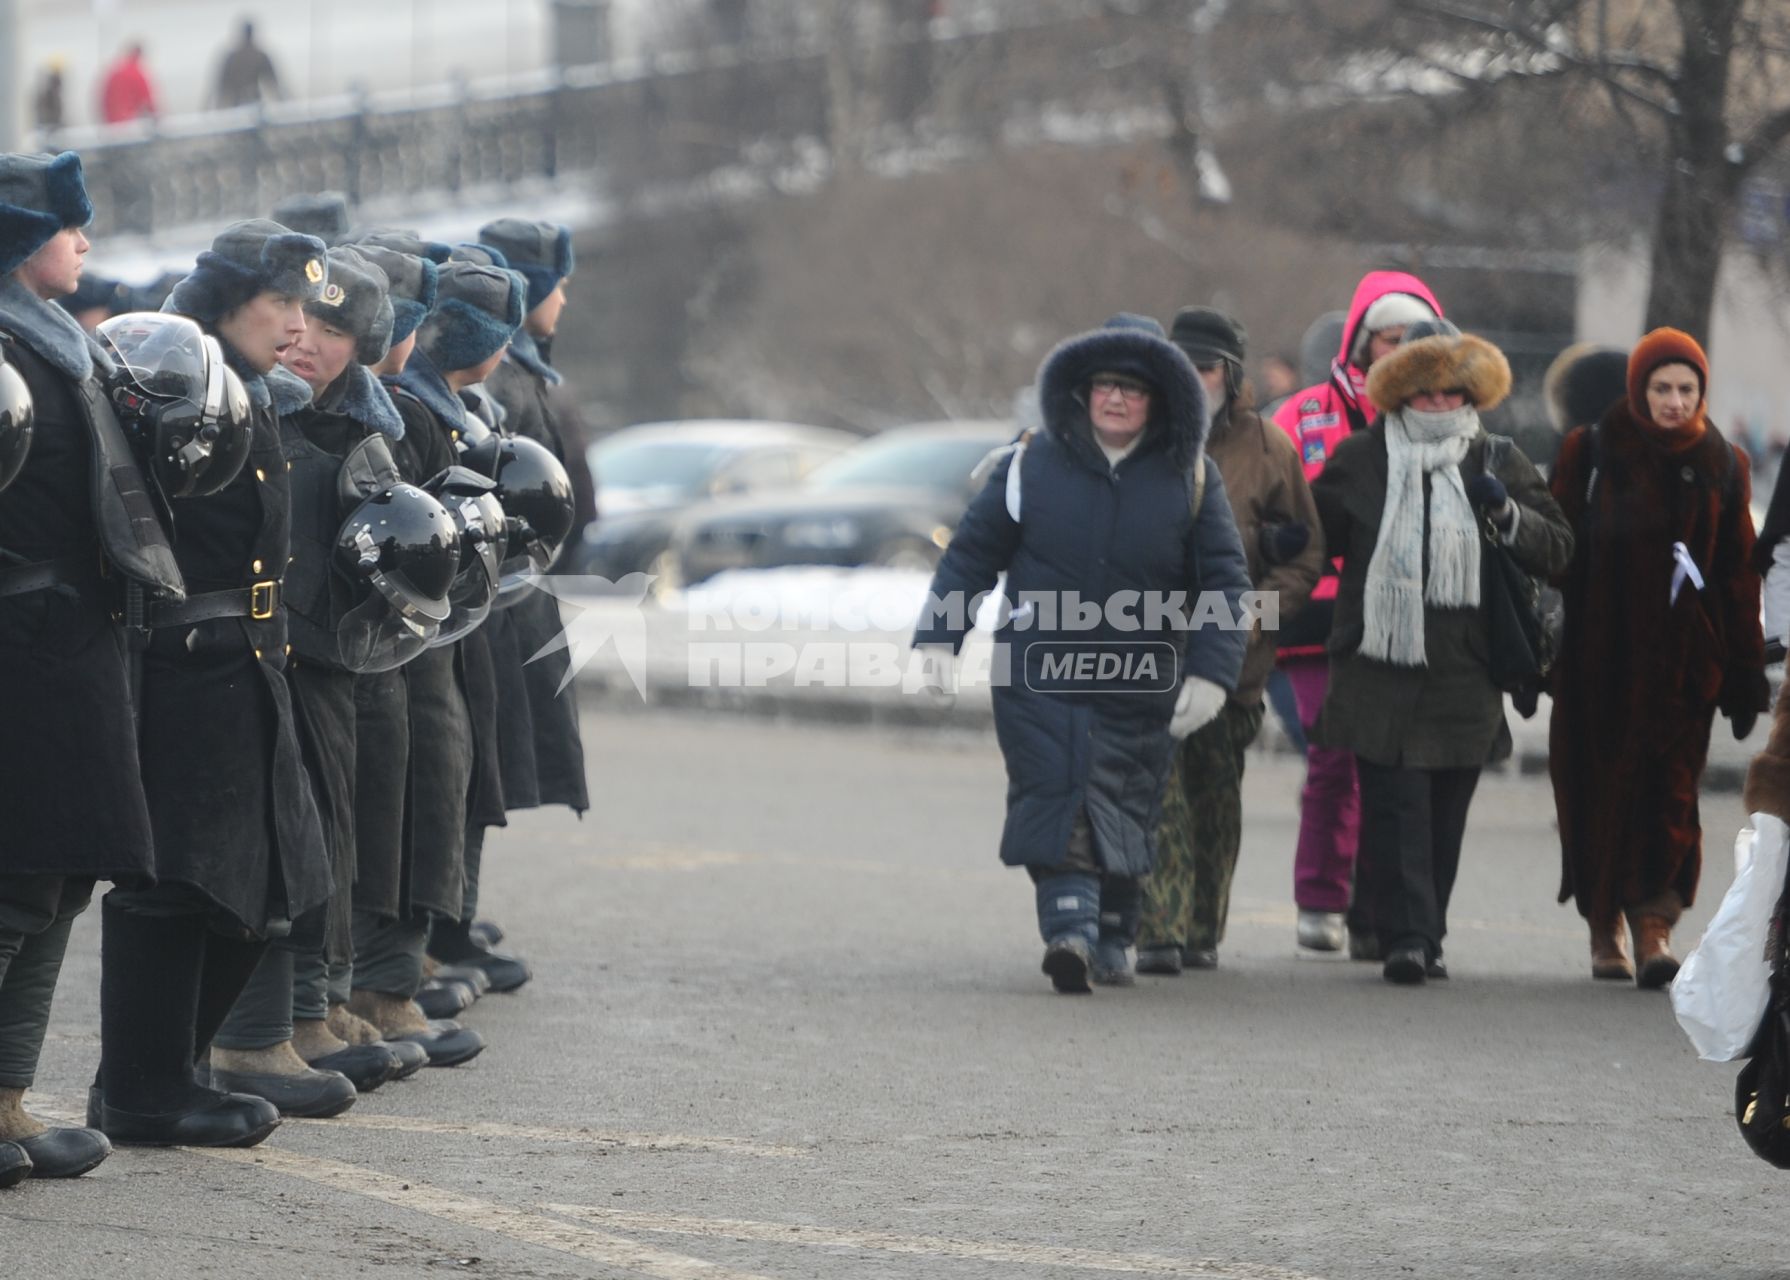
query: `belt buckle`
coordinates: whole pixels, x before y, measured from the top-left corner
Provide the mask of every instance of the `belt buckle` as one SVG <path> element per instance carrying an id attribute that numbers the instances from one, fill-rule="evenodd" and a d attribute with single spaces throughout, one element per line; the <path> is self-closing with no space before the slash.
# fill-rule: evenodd
<path id="1" fill-rule="evenodd" d="M 250 616 L 252 620 L 263 621 L 273 618 L 276 606 L 276 592 L 277 582 L 272 579 L 254 583 L 251 588 L 250 601 Z"/>

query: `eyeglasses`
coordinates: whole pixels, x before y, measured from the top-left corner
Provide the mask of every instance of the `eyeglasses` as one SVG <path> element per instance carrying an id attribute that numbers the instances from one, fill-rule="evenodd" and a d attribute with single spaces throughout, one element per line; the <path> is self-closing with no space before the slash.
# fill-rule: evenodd
<path id="1" fill-rule="evenodd" d="M 1101 376 L 1093 379 L 1090 385 L 1091 397 L 1096 401 L 1106 399 L 1115 391 L 1119 393 L 1127 404 L 1137 404 L 1150 396 L 1150 389 L 1136 382 Z"/>

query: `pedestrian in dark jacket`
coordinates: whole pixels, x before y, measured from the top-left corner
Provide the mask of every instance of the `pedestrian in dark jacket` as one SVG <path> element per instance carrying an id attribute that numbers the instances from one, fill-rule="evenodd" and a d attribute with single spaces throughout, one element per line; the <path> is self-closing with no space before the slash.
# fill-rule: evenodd
<path id="1" fill-rule="evenodd" d="M 254 24 L 246 19 L 241 25 L 238 43 L 232 46 L 220 64 L 211 97 L 211 106 L 220 109 L 227 109 L 283 97 L 277 69 L 268 53 L 256 42 Z"/>
<path id="2" fill-rule="evenodd" d="M 152 590 L 181 594 L 181 574 L 148 505 L 148 493 L 99 381 L 111 364 L 55 299 L 75 292 L 88 243 L 81 229 L 93 218 L 78 157 L 69 151 L 58 156 L 0 155 L 0 357 L 22 377 L 35 408 L 34 439 L 23 467 L 0 498 L 0 834 L 0 1186 L 23 1176 L 74 1177 L 98 1165 L 111 1146 L 95 1129 L 50 1128 L 23 1110 L 23 1095 L 33 1085 L 54 993 L 74 919 L 85 908 L 97 879 L 143 884 L 154 872 L 151 829 L 140 779 L 123 634 L 115 621 L 120 577 Z"/>
<path id="3" fill-rule="evenodd" d="M 211 496 L 183 500 L 173 523 L 173 547 L 189 593 L 184 603 L 151 605 L 139 716 L 143 779 L 155 840 L 157 881 L 152 889 L 114 890 L 103 903 L 104 952 L 127 962 L 106 965 L 102 978 L 102 1063 L 95 1112 L 113 1140 L 153 1143 L 257 1142 L 278 1123 L 278 1111 L 263 1100 L 195 1085 L 192 1073 L 272 938 L 329 895 L 327 855 L 295 733 L 285 670 L 288 645 L 279 588 L 289 555 L 289 494 L 278 420 L 265 379 L 304 325 L 303 303 L 321 292 L 325 278 L 322 244 L 262 219 L 227 226 L 169 297 L 163 310 L 190 318 L 215 337 L 251 399 L 252 442 L 247 464 L 231 483 Z"/>
<path id="4" fill-rule="evenodd" d="M 1507 757 L 1512 747 L 1501 693 L 1490 676 L 1487 611 L 1480 591 L 1485 521 L 1520 566 L 1535 576 L 1558 572 L 1571 554 L 1572 534 L 1537 471 L 1510 440 L 1486 435 L 1478 415 L 1506 398 L 1512 376 L 1498 348 L 1441 321 L 1408 331 L 1406 343 L 1373 365 L 1366 392 L 1384 417 L 1341 442 L 1313 487 L 1329 553 L 1342 561 L 1331 646 L 1331 680 L 1317 731 L 1320 742 L 1354 754 L 1362 793 L 1362 867 L 1356 892 L 1368 898 L 1387 981 L 1408 985 L 1448 976 L 1441 950 L 1470 804 L 1483 765 Z"/>
<path id="5" fill-rule="evenodd" d="M 1146 882 L 1137 971 L 1172 975 L 1187 967 L 1215 968 L 1241 842 L 1243 773 L 1246 749 L 1259 733 L 1264 715 L 1264 688 L 1274 663 L 1278 631 L 1254 625 L 1241 675 L 1219 716 L 1178 743 L 1163 804 L 1156 869 Z M 1242 373 L 1247 347 L 1242 323 L 1211 308 L 1184 308 L 1174 319 L 1170 339 L 1189 357 L 1200 377 L 1212 415 L 1205 455 L 1222 475 L 1255 589 L 1276 602 L 1277 622 L 1283 626 L 1305 605 L 1325 563 L 1317 513 L 1299 458 L 1288 437 L 1254 411 L 1252 390 Z"/>
<path id="6" fill-rule="evenodd" d="M 407 895 L 393 918 L 356 907 L 354 986 L 349 1009 L 375 1027 L 385 1039 L 415 1038 L 431 1052 L 431 1065 L 455 1065 L 482 1051 L 483 1038 L 451 1021 L 427 1021 L 413 999 L 423 984 L 426 937 L 431 919 L 459 920 L 464 886 L 464 839 L 478 768 L 495 752 L 495 743 L 476 734 L 466 665 L 458 643 L 434 649 L 404 668 L 409 710 L 410 765 L 404 821 Z M 439 269 L 436 306 L 417 334 L 416 348 L 391 390 L 405 430 L 397 453 L 401 472 L 414 483 L 423 483 L 456 463 L 455 445 L 468 419 L 458 391 L 488 378 L 521 321 L 527 284 L 508 270 L 450 261 Z"/>
<path id="7" fill-rule="evenodd" d="M 1214 719 L 1236 686 L 1250 630 L 1238 612 L 1250 578 L 1222 477 L 1203 457 L 1209 417 L 1197 372 L 1155 322 L 1126 315 L 1060 345 L 1044 362 L 1037 380 L 1044 428 L 1002 459 L 960 524 L 931 583 L 933 600 L 915 635 L 931 684 L 938 685 L 971 624 L 968 602 L 992 588 L 1003 570 L 1010 616 L 994 637 L 1010 668 L 993 691 L 997 728 L 1010 781 L 1000 854 L 1004 864 L 1027 867 L 1035 882 L 1045 970 L 1059 992 L 1091 991 L 1090 981 L 1127 985 L 1141 899 L 1140 881 L 1155 866 L 1156 834 L 1175 741 Z"/>
<path id="8" fill-rule="evenodd" d="M 1575 556 L 1560 581 L 1566 611 L 1561 650 L 1554 672 L 1549 755 L 1564 862 L 1559 900 L 1573 899 L 1590 927 L 1593 975 L 1661 989 L 1677 974 L 1669 931 L 1696 895 L 1703 845 L 1698 795 L 1715 713 L 1728 716 L 1736 739 L 1744 739 L 1768 703 L 1747 456 L 1707 421 L 1708 363 L 1700 346 L 1685 333 L 1662 328 L 1644 337 L 1627 359 L 1627 393 L 1594 428 L 1576 430 L 1564 440 L 1553 476 L 1553 493 L 1579 532 Z M 1621 932 L 1625 916 L 1636 949 L 1632 964 Z"/>
<path id="9" fill-rule="evenodd" d="M 214 1041 L 211 1069 L 216 1086 L 265 1098 L 285 1115 L 317 1118 L 338 1114 L 399 1070 L 399 1056 L 381 1044 L 349 1045 L 327 1029 L 327 964 L 352 961 L 351 909 L 356 864 L 354 840 L 357 747 L 354 672 L 343 666 L 336 635 L 343 595 L 333 566 L 336 534 L 349 513 L 343 498 L 345 461 L 358 447 L 361 472 L 391 464 L 385 440 L 402 432 L 388 396 L 365 367 L 386 355 L 393 318 L 384 273 L 351 250 L 331 250 L 323 294 L 305 305 L 306 329 L 267 380 L 280 421 L 292 504 L 292 553 L 283 587 L 292 653 L 287 668 L 298 738 L 329 853 L 333 887 L 329 902 L 296 921 L 290 936 L 274 940 Z M 381 437 L 374 449 L 361 447 L 369 434 Z"/>

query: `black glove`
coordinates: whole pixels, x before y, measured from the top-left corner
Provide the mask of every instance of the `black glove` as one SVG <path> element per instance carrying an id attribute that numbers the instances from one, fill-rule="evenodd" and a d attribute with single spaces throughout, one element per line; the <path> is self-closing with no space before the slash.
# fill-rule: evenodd
<path id="1" fill-rule="evenodd" d="M 1489 473 L 1484 473 L 1473 478 L 1466 486 L 1466 496 L 1474 506 L 1490 512 L 1502 507 L 1508 501 L 1509 495 L 1505 485 L 1497 476 Z"/>
<path id="2" fill-rule="evenodd" d="M 1756 724 L 1759 712 L 1750 709 L 1730 715 L 1730 721 L 1733 734 L 1736 741 L 1743 741 L 1750 735 Z"/>
<path id="3" fill-rule="evenodd" d="M 1284 564 L 1298 557 L 1310 543 L 1311 531 L 1302 521 L 1283 524 L 1261 526 L 1258 535 L 1259 550 L 1263 560 L 1272 565 Z"/>

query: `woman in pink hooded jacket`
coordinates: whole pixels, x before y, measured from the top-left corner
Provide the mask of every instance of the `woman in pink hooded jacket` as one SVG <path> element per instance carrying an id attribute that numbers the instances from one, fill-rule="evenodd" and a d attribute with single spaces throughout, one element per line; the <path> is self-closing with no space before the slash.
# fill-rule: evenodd
<path id="1" fill-rule="evenodd" d="M 1367 372 L 1374 362 L 1397 347 L 1407 325 L 1443 315 L 1440 305 L 1423 281 L 1403 272 L 1370 271 L 1356 286 L 1337 355 L 1326 381 L 1293 393 L 1272 416 L 1297 447 L 1308 481 L 1315 480 L 1343 438 L 1367 427 L 1376 413 L 1365 392 Z M 1350 899 L 1359 833 L 1359 796 L 1353 757 L 1348 752 L 1310 744 L 1294 873 L 1300 947 L 1331 952 L 1343 946 L 1343 913 L 1347 910 L 1350 957 L 1367 960 L 1379 959 L 1374 925 Z M 1279 662 L 1293 687 L 1300 719 L 1309 734 L 1323 704 L 1330 672 L 1326 649 L 1338 583 L 1333 561 L 1306 606 L 1280 634 Z"/>

